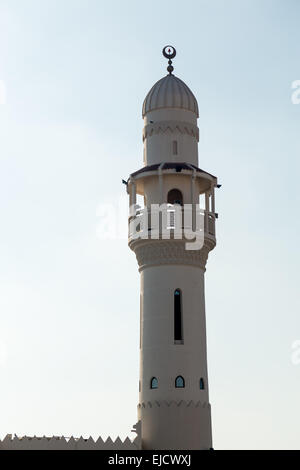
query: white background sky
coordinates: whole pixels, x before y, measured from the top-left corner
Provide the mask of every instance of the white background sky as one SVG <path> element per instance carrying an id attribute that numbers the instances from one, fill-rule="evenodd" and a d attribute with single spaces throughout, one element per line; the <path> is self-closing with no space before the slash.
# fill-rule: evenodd
<path id="1" fill-rule="evenodd" d="M 196 95 L 200 110 L 200 167 L 218 176 L 222 187 L 217 193 L 218 247 L 209 256 L 206 278 L 206 297 L 210 394 L 215 448 L 300 448 L 299 424 L 300 366 L 291 363 L 292 343 L 300 337 L 299 296 L 299 203 L 300 105 L 291 104 L 291 83 L 299 78 L 300 4 L 298 0 L 195 0 L 190 2 L 73 0 L 0 0 L 0 79 L 6 84 L 6 102 L 0 108 L 0 434 L 100 436 L 126 437 L 135 421 L 138 394 L 139 278 L 135 256 L 128 248 L 126 238 L 102 241 L 99 236 L 101 203 L 111 203 L 117 206 L 125 190 L 120 180 L 142 166 L 142 101 L 153 83 L 165 75 L 166 61 L 161 54 L 162 47 L 170 43 L 176 47 L 175 74 L 185 81 Z M 122 230 L 126 237 L 126 219 L 123 214 Z"/>

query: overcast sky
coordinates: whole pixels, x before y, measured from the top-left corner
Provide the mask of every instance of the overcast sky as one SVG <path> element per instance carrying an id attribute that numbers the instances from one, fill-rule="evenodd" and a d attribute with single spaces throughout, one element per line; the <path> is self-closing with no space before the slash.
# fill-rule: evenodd
<path id="1" fill-rule="evenodd" d="M 209 256 L 206 275 L 206 298 L 210 399 L 212 407 L 214 447 L 218 449 L 245 448 L 300 448 L 299 428 L 300 365 L 295 358 L 295 341 L 300 340 L 299 289 L 299 207 L 300 105 L 292 104 L 292 82 L 300 79 L 299 54 L 300 32 L 300 4 L 298 0 L 193 0 L 189 2 L 73 0 L 0 0 L 0 251 L 0 434 L 43 435 L 135 437 L 129 432 L 136 419 L 138 396 L 139 318 L 139 277 L 135 256 L 126 245 L 126 194 L 121 179 L 143 166 L 141 104 L 152 84 L 166 74 L 166 61 L 160 52 L 167 43 L 176 46 L 175 72 L 195 93 L 200 107 L 200 168 L 217 175 L 222 187 L 217 193 L 217 247 Z M 103 239 L 103 206 L 117 214 L 117 224 L 107 239 Z"/>

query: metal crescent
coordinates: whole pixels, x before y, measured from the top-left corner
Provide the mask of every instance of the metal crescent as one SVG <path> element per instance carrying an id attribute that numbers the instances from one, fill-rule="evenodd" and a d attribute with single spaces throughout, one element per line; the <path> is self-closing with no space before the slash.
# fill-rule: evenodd
<path id="1" fill-rule="evenodd" d="M 165 58 L 166 57 L 168 59 L 173 59 L 176 55 L 176 50 L 173 46 L 169 45 L 168 45 L 164 47 L 162 52 Z M 169 54 L 166 52 L 167 48 L 172 48 L 173 50 L 174 51 L 170 54 Z"/>

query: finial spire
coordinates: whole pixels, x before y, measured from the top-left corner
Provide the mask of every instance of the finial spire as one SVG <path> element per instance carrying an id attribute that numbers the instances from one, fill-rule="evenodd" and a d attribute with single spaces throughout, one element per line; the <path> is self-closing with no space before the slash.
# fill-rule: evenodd
<path id="1" fill-rule="evenodd" d="M 174 68 L 172 65 L 172 60 L 176 55 L 176 49 L 172 46 L 168 45 L 164 47 L 162 52 L 165 58 L 166 57 L 168 60 L 168 64 L 167 70 L 169 73 L 171 75 L 174 69 Z"/>

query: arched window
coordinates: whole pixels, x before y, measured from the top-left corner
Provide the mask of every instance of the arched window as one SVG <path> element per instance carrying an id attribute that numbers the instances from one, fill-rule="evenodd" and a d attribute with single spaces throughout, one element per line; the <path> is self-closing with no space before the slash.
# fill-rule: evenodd
<path id="1" fill-rule="evenodd" d="M 175 388 L 184 388 L 185 386 L 185 381 L 183 377 L 182 376 L 178 376 L 177 378 L 176 376 L 175 383 Z"/>
<path id="2" fill-rule="evenodd" d="M 182 328 L 182 322 L 181 293 L 180 289 L 176 289 L 174 292 L 174 341 L 177 342 L 177 341 L 181 342 L 183 341 Z"/>
<path id="3" fill-rule="evenodd" d="M 181 191 L 177 189 L 173 189 L 168 192 L 168 196 L 167 200 L 168 204 L 172 204 L 172 205 L 176 204 L 183 205 L 183 197 Z"/>
<path id="4" fill-rule="evenodd" d="M 202 377 L 200 380 L 200 390 L 204 390 L 205 388 L 204 380 Z"/>
<path id="5" fill-rule="evenodd" d="M 150 388 L 153 389 L 157 389 L 158 387 L 158 379 L 156 377 L 152 377 L 150 384 Z"/>

